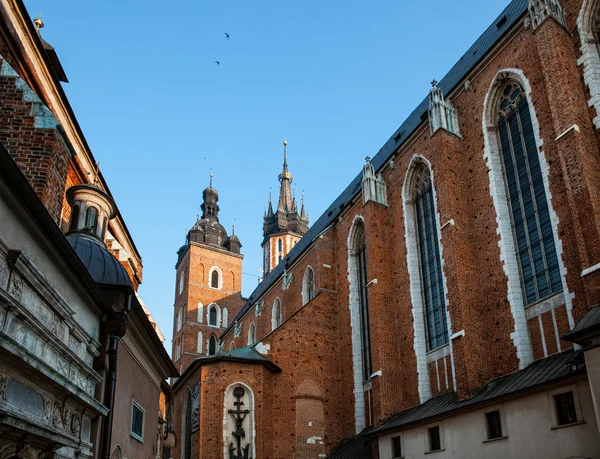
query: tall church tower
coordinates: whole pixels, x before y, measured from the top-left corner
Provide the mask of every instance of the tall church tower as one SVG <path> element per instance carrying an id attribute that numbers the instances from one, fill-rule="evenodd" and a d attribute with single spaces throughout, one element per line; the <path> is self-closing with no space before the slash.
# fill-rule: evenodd
<path id="1" fill-rule="evenodd" d="M 279 175 L 280 191 L 277 209 L 274 213 L 271 198 L 269 198 L 268 207 L 265 212 L 263 229 L 264 237 L 262 245 L 263 249 L 263 269 L 265 274 L 273 270 L 308 230 L 309 220 L 304 208 L 304 198 L 302 194 L 301 210 L 298 210 L 297 202 L 291 188 L 292 176 L 288 169 L 287 158 L 287 140 L 283 141 L 284 153 L 283 172 Z"/>
<path id="2" fill-rule="evenodd" d="M 240 310 L 243 304 L 241 293 L 242 256 L 240 252 L 242 244 L 233 231 L 231 237 L 219 222 L 218 192 L 212 185 L 212 173 L 209 187 L 203 191 L 202 215 L 188 232 L 185 245 L 179 249 L 176 267 L 173 342 L 172 358 L 181 374 L 196 357 L 215 354 L 218 350 L 217 339 Z"/>

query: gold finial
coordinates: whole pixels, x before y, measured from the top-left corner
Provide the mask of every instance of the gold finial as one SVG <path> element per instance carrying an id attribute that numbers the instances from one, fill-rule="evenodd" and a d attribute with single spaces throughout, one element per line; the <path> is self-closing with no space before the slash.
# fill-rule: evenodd
<path id="1" fill-rule="evenodd" d="M 36 32 L 40 33 L 40 29 L 44 28 L 44 24 L 42 20 L 42 14 L 41 11 L 37 18 L 33 20 L 36 30 Z"/>
<path id="2" fill-rule="evenodd" d="M 287 146 L 288 143 L 286 139 L 286 134 L 284 134 L 284 138 L 283 145 L 284 147 Z"/>
<path id="3" fill-rule="evenodd" d="M 209 176 L 210 178 L 210 182 L 209 186 L 212 187 L 213 178 L 212 169 L 211 167 L 210 171 L 211 171 Z"/>

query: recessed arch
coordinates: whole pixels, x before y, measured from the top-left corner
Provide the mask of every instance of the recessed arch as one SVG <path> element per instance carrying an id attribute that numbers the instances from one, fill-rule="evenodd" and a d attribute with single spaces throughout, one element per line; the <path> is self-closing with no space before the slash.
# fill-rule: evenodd
<path id="1" fill-rule="evenodd" d="M 256 334 L 256 327 L 253 321 L 251 323 L 248 329 L 248 337 L 247 344 L 249 345 L 253 345 L 255 344 L 257 339 Z"/>
<path id="2" fill-rule="evenodd" d="M 223 458 L 230 458 L 229 443 L 237 444 L 232 434 L 236 430 L 234 422 L 231 415 L 228 411 L 236 408 L 236 403 L 242 402 L 244 407 L 248 410 L 248 414 L 244 419 L 241 426 L 245 434 L 242 440 L 242 448 L 248 447 L 248 457 L 256 458 L 255 438 L 256 434 L 255 427 L 255 400 L 254 393 L 250 386 L 242 382 L 235 382 L 228 386 L 224 393 L 223 416 Z"/>
<path id="3" fill-rule="evenodd" d="M 211 335 L 208 341 L 208 350 L 207 354 L 210 355 L 215 355 L 217 352 L 217 339 L 215 335 Z"/>
<path id="4" fill-rule="evenodd" d="M 217 303 L 212 303 L 207 306 L 206 311 L 206 316 L 207 314 L 206 321 L 209 326 L 217 327 L 221 327 L 221 310 Z"/>
<path id="5" fill-rule="evenodd" d="M 315 294 L 315 274 L 313 269 L 310 265 L 305 270 L 303 279 L 302 288 L 302 300 L 303 306 L 309 302 L 314 298 Z"/>
<path id="6" fill-rule="evenodd" d="M 282 322 L 282 313 L 281 302 L 279 298 L 277 297 L 273 302 L 271 318 L 272 326 L 272 330 L 274 330 L 280 326 L 281 326 Z"/>

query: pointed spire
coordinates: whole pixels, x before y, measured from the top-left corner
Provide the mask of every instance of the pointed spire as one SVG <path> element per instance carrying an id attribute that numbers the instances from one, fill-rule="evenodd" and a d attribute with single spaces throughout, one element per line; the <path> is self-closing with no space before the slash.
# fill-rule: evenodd
<path id="1" fill-rule="evenodd" d="M 291 187 L 292 175 L 288 172 L 287 157 L 287 146 L 288 142 L 284 139 L 283 143 L 284 151 L 284 158 L 283 169 L 282 174 L 279 175 L 280 184 L 280 193 L 278 205 L 278 211 L 281 211 L 283 213 L 287 213 L 291 211 L 293 206 L 292 205 Z"/>
<path id="2" fill-rule="evenodd" d="M 272 191 L 270 188 L 269 195 L 268 208 L 267 212 L 267 216 L 271 217 L 274 214 L 272 204 Z"/>
<path id="3" fill-rule="evenodd" d="M 302 193 L 301 204 L 301 218 L 306 218 L 305 206 L 304 205 L 304 189 Z"/>

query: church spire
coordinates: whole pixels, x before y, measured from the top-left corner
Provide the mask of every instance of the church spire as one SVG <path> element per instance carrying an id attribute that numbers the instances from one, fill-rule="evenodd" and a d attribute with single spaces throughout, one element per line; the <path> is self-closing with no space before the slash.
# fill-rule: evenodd
<path id="1" fill-rule="evenodd" d="M 292 209 L 292 200 L 291 189 L 292 175 L 288 172 L 287 157 L 287 140 L 283 140 L 284 154 L 284 158 L 283 169 L 282 174 L 279 175 L 280 187 L 280 193 L 278 205 L 278 212 L 289 213 Z"/>

